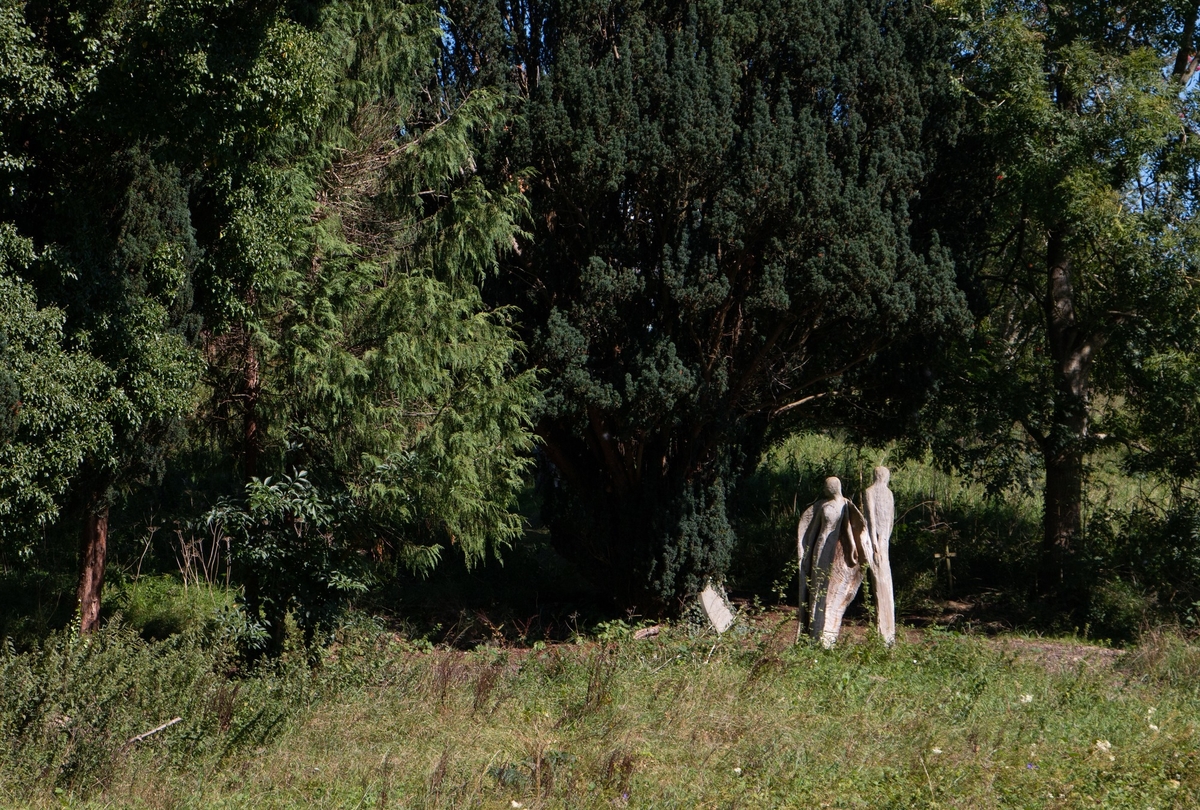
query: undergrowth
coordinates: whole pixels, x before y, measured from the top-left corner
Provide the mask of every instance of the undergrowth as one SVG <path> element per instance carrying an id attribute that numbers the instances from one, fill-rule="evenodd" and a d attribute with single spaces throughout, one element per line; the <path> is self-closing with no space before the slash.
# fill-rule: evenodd
<path id="1" fill-rule="evenodd" d="M 193 633 L 175 635 L 163 641 L 148 641 L 118 619 L 89 637 L 82 638 L 70 630 L 55 633 L 29 650 L 18 651 L 7 641 L 0 654 L 0 793 L 12 800 L 43 787 L 82 796 L 103 790 L 114 776 L 129 769 L 147 745 L 154 750 L 156 759 L 175 768 L 194 761 L 220 762 L 272 739 L 298 710 L 308 705 L 321 688 L 295 650 L 253 673 L 239 674 L 239 659 L 233 646 Z M 176 718 L 169 728 L 142 741 L 134 738 Z"/>
<path id="2" fill-rule="evenodd" d="M 1126 654 L 1020 637 L 998 640 L 935 631 L 887 650 L 876 638 L 846 639 L 833 651 L 791 642 L 794 624 L 772 613 L 718 638 L 668 626 L 650 640 L 609 632 L 607 639 L 527 648 L 420 649 L 368 625 L 342 632 L 315 670 L 298 654 L 267 671 L 222 671 L 231 661 L 182 637 L 151 644 L 118 627 L 87 641 L 57 636 L 36 652 L 4 654 L 5 691 L 0 700 L 5 757 L 0 775 L 0 804 L 39 807 L 517 807 L 756 807 L 973 808 L 1194 807 L 1200 799 L 1200 649 L 1178 633 L 1157 632 Z M 182 721 L 132 745 L 125 741 L 176 716 Z"/>
<path id="3" fill-rule="evenodd" d="M 795 598 L 795 529 L 800 513 L 818 497 L 825 476 L 841 477 L 846 495 L 857 500 L 872 478 L 872 468 L 880 463 L 892 468 L 891 486 L 896 500 L 897 521 L 890 546 L 898 612 L 913 618 L 919 615 L 943 624 L 955 617 L 937 616 L 948 600 L 963 603 L 965 623 L 986 626 L 993 631 L 1019 629 L 1072 634 L 1126 644 L 1159 623 L 1200 626 L 1200 510 L 1195 502 L 1175 495 L 1153 476 L 1129 474 L 1122 453 L 1109 450 L 1088 459 L 1083 531 L 1070 575 L 1078 599 L 1070 610 L 1039 604 L 1036 594 L 1042 527 L 1041 481 L 1027 481 L 1024 488 L 990 494 L 983 486 L 937 468 L 929 459 L 899 458 L 895 447 L 870 448 L 820 434 L 803 434 L 788 438 L 770 449 L 738 493 L 738 546 L 729 580 L 736 592 L 768 601 Z"/>

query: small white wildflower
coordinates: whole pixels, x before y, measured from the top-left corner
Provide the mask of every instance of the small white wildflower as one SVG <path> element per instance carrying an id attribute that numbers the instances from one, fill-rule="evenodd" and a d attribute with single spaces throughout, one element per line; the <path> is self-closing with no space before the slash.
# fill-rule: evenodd
<path id="1" fill-rule="evenodd" d="M 740 767 L 736 767 L 733 769 L 733 773 L 740 776 L 742 774 L 742 770 Z"/>
<path id="2" fill-rule="evenodd" d="M 918 660 L 914 658 L 913 660 L 912 658 L 912 663 L 917 664 L 918 662 Z"/>
<path id="3" fill-rule="evenodd" d="M 1111 743 L 1106 740 L 1096 740 L 1094 747 L 1098 752 L 1107 753 L 1111 751 Z"/>
<path id="4" fill-rule="evenodd" d="M 1020 695 L 1020 702 L 1023 704 L 1028 704 L 1032 702 L 1034 698 L 1032 694 L 1027 694 Z"/>
<path id="5" fill-rule="evenodd" d="M 1156 733 L 1160 731 L 1160 727 L 1155 724 L 1151 723 L 1149 725 L 1150 730 L 1151 730 Z"/>
<path id="6" fill-rule="evenodd" d="M 513 810 L 518 810 L 524 806 L 520 801 L 512 800 L 510 805 Z"/>
<path id="7" fill-rule="evenodd" d="M 1152 717 L 1155 713 L 1157 708 L 1153 707 L 1149 707 L 1147 711 L 1146 717 L 1148 718 Z"/>
<path id="8" fill-rule="evenodd" d="M 935 747 L 931 749 L 931 753 L 935 755 L 939 755 L 943 753 L 942 749 Z"/>

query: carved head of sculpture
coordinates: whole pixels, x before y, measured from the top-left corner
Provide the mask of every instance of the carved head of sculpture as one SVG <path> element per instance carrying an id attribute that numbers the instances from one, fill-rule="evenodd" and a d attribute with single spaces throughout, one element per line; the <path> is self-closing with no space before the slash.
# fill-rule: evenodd
<path id="1" fill-rule="evenodd" d="M 842 493 L 841 484 L 840 480 L 836 476 L 826 477 L 824 484 L 824 494 L 826 498 L 831 498 L 840 497 Z"/>
<path id="2" fill-rule="evenodd" d="M 886 485 L 890 479 L 890 470 L 885 466 L 879 466 L 874 468 L 874 483 Z"/>

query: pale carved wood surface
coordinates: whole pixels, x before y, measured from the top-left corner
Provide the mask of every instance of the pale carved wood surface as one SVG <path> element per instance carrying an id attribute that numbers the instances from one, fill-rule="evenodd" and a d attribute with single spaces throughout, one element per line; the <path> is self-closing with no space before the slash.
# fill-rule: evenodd
<path id="1" fill-rule="evenodd" d="M 880 634 L 889 646 L 895 643 L 896 636 L 894 591 L 889 558 L 889 544 L 895 518 L 894 496 L 888 487 L 890 472 L 885 466 L 875 467 L 875 478 L 864 494 L 864 511 L 872 548 L 871 570 L 875 593 L 877 621 Z"/>
<path id="2" fill-rule="evenodd" d="M 734 623 L 734 617 L 730 605 L 722 593 L 715 588 L 710 581 L 700 595 L 701 603 L 712 625 L 718 634 L 723 634 Z"/>
<path id="3" fill-rule="evenodd" d="M 825 497 L 817 501 L 802 513 L 797 533 L 799 567 L 801 620 L 796 637 L 806 628 L 812 637 L 820 640 L 825 647 L 831 647 L 837 640 L 845 611 L 857 593 L 872 557 L 871 541 L 863 515 L 854 504 L 842 495 L 840 481 L 834 476 L 825 481 Z"/>

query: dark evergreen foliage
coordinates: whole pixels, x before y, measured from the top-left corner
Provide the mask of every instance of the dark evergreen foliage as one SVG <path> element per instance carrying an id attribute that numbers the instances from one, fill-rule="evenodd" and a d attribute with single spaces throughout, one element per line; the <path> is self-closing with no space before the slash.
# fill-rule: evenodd
<path id="1" fill-rule="evenodd" d="M 840 0 L 829 2 L 513 2 L 481 10 L 449 3 L 452 40 L 446 72 L 465 88 L 497 83 L 521 95 L 520 115 L 506 136 L 491 144 L 488 168 L 497 181 L 531 166 L 532 236 L 485 295 L 521 307 L 533 363 L 548 372 L 539 432 L 544 439 L 556 541 L 628 603 L 683 594 L 726 569 L 733 540 L 728 511 L 737 479 L 759 452 L 771 420 L 802 415 L 806 404 L 849 397 L 845 375 L 911 332 L 933 334 L 959 324 L 963 310 L 950 263 L 935 240 L 913 239 L 909 207 L 925 173 L 932 126 L 925 113 L 950 90 L 943 67 L 947 45 L 932 14 L 919 4 Z"/>

